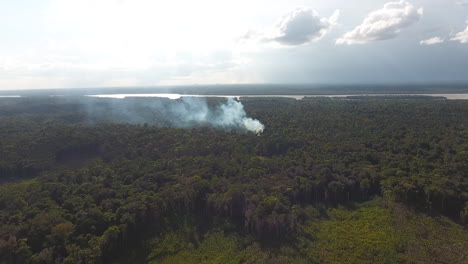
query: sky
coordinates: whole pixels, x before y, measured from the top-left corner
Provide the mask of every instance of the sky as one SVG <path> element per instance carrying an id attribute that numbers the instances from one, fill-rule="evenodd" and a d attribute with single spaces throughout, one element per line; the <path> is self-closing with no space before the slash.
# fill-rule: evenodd
<path id="1" fill-rule="evenodd" d="M 213 84 L 261 83 L 304 83 L 327 84 L 453 82 L 468 81 L 468 0 L 398 0 L 392 1 L 370 0 L 234 0 L 159 0 L 0 0 L 0 90 L 63 88 Z"/>

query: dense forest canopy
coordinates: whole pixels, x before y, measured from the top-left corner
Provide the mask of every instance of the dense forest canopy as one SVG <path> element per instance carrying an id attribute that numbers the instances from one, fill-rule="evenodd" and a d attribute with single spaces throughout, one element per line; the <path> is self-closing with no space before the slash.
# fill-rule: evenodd
<path id="1" fill-rule="evenodd" d="M 0 98 L 0 237 L 0 263 L 417 263 L 462 263 L 468 260 L 468 235 L 465 228 L 468 220 L 468 101 L 378 98 L 362 100 L 358 97 L 350 99 L 310 98 L 299 100 L 280 98 L 245 98 L 241 100 L 248 115 L 261 121 L 267 129 L 259 136 L 238 128 L 221 128 L 199 123 L 177 127 L 147 107 L 154 103 L 172 103 L 166 98 L 132 98 L 120 100 L 74 97 L 25 97 L 21 98 Z M 132 105 L 132 114 L 139 114 L 140 119 L 128 119 L 128 111 L 115 111 L 123 105 Z M 214 108 L 225 102 L 225 98 L 208 99 L 208 106 Z"/>

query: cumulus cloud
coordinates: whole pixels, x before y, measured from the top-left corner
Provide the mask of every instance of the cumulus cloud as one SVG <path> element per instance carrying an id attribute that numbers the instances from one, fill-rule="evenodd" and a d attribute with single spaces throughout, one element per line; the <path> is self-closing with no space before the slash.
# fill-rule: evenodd
<path id="1" fill-rule="evenodd" d="M 244 40 L 253 39 L 261 41 L 259 42 L 275 43 L 286 46 L 295 46 L 307 44 L 314 41 L 317 41 L 324 37 L 332 28 L 336 24 L 340 14 L 339 10 L 336 10 L 331 17 L 327 18 L 318 16 L 319 15 L 314 9 L 304 7 L 300 8 L 297 8 L 286 14 L 282 17 L 274 28 L 267 33 L 259 31 L 249 31 L 243 38 Z"/>
<path id="2" fill-rule="evenodd" d="M 283 45 L 300 45 L 321 39 L 336 23 L 340 14 L 338 10 L 329 18 L 321 18 L 315 10 L 308 8 L 298 8 L 283 16 L 277 25 L 274 34 L 270 38 L 271 41 L 275 41 Z"/>
<path id="3" fill-rule="evenodd" d="M 418 21 L 422 16 L 423 12 L 422 8 L 417 9 L 411 4 L 403 0 L 396 2 L 390 2 L 385 4 L 383 8 L 372 12 L 364 19 L 363 23 L 351 31 L 347 32 L 344 36 L 336 41 L 336 44 L 362 44 L 377 41 L 391 39 L 397 37 L 402 29 L 410 26 Z"/>
<path id="4" fill-rule="evenodd" d="M 468 26 L 467 26 L 464 31 L 462 31 L 456 34 L 457 35 L 450 40 L 454 41 L 459 41 L 461 43 L 468 43 Z"/>
<path id="5" fill-rule="evenodd" d="M 425 40 L 420 41 L 420 44 L 423 45 L 430 45 L 439 44 L 444 42 L 444 39 L 443 39 L 439 37 L 432 37 L 434 38 L 430 38 Z"/>

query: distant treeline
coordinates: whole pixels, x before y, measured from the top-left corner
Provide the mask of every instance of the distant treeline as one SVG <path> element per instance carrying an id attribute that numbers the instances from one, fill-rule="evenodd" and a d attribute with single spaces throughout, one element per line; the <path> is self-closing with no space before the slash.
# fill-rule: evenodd
<path id="1" fill-rule="evenodd" d="M 415 95 L 359 95 L 355 96 L 347 96 L 344 98 L 348 99 L 365 100 L 369 99 L 390 100 L 443 100 L 447 99 L 446 97 L 436 96 Z"/>
<path id="2" fill-rule="evenodd" d="M 221 85 L 197 85 L 175 86 L 135 87 L 111 87 L 79 89 L 63 89 L 31 90 L 0 91 L 0 95 L 46 96 L 52 95 L 67 96 L 98 94 L 137 94 L 160 93 L 170 93 L 200 95 L 336 95 L 359 94 L 427 94 L 468 93 L 468 83 L 431 83 L 427 84 L 371 84 L 353 85 L 345 84 L 341 85 L 337 84 L 243 84 Z"/>

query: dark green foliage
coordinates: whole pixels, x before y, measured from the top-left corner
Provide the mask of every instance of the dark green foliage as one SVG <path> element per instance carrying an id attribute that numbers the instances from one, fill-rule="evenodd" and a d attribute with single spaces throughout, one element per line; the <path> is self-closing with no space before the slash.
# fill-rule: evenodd
<path id="1" fill-rule="evenodd" d="M 131 256 L 147 241 L 156 241 L 153 248 L 141 253 L 149 256 L 143 260 L 176 263 L 190 255 L 205 263 L 269 263 L 338 263 L 346 258 L 352 263 L 398 263 L 428 258 L 423 254 L 407 257 L 408 249 L 418 248 L 418 242 L 395 232 L 401 229 L 395 216 L 399 211 L 379 205 L 354 211 L 330 208 L 364 202 L 376 197 L 383 197 L 387 204 L 401 204 L 430 216 L 444 215 L 461 224 L 466 224 L 468 212 L 468 101 L 426 100 L 360 100 L 306 99 L 299 101 L 284 99 L 244 99 L 243 103 L 249 115 L 262 121 L 267 128 L 261 136 L 213 129 L 201 126 L 190 129 L 182 129 L 146 124 L 128 124 L 109 118 L 107 123 L 100 123 L 83 108 L 83 100 L 35 99 L 0 99 L 0 180 L 6 183 L 0 187 L 0 263 L 108 263 Z M 451 242 L 435 236 L 428 241 Z M 462 244 L 453 255 L 467 248 Z M 437 230 L 439 223 L 452 222 L 445 220 L 432 225 Z M 17 183 L 13 182 L 29 178 L 35 178 Z"/>

